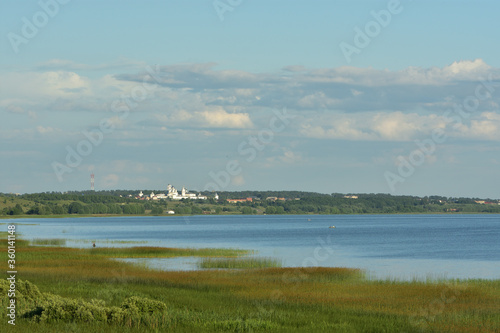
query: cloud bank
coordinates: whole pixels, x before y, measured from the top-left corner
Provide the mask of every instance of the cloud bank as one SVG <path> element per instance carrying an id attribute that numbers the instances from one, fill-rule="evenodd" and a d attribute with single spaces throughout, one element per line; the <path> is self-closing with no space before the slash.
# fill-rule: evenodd
<path id="1" fill-rule="evenodd" d="M 411 67 L 398 71 L 351 67 L 310 69 L 302 66 L 288 66 L 274 73 L 251 73 L 238 70 L 218 69 L 215 63 L 182 64 L 158 66 L 155 78 L 148 76 L 146 70 L 118 74 L 90 75 L 89 71 L 113 69 L 125 67 L 134 70 L 140 67 L 138 62 L 123 60 L 111 65 L 86 65 L 60 59 L 53 59 L 30 71 L 1 73 L 1 89 L 0 108 L 11 116 L 27 115 L 34 120 L 41 111 L 45 114 L 58 113 L 67 117 L 71 114 L 93 112 L 109 115 L 113 100 L 130 100 L 135 88 L 146 80 L 157 86 L 154 93 L 138 103 L 134 103 L 128 125 L 129 133 L 138 128 L 189 130 L 249 130 L 263 125 L 271 110 L 285 107 L 299 117 L 290 131 L 297 137 L 337 140 L 365 140 L 408 141 L 427 135 L 435 128 L 443 128 L 452 137 L 474 140 L 499 140 L 499 93 L 500 69 L 491 67 L 481 59 L 457 61 L 442 68 L 423 68 Z M 481 84 L 489 89 L 480 91 L 485 96 L 459 125 L 449 123 L 450 111 L 463 103 L 467 96 L 474 96 Z M 71 125 L 61 131 L 76 130 Z M 37 130 L 42 135 L 51 132 Z"/>

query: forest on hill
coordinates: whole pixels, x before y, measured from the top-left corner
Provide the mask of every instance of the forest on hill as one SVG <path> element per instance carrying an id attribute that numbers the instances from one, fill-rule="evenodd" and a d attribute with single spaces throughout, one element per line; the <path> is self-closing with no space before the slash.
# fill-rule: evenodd
<path id="1" fill-rule="evenodd" d="M 128 215 L 197 214 L 382 214 L 405 213 L 500 213 L 500 205 L 498 200 L 473 198 L 450 198 L 439 196 L 395 196 L 388 194 L 344 194 L 338 193 L 326 194 L 296 191 L 254 191 L 222 192 L 218 193 L 218 200 L 214 199 L 215 192 L 200 192 L 209 198 L 205 200 L 193 200 L 189 199 L 177 200 L 164 199 L 154 200 L 147 195 L 138 198 L 139 191 L 131 190 L 114 190 L 112 191 L 100 191 L 48 192 L 18 195 L 10 194 L 0 194 L 0 214 L 6 217 L 16 215 L 82 215 L 105 214 L 116 215 L 123 214 Z M 147 190 L 143 193 L 160 192 L 155 190 Z M 228 199 L 239 199 L 239 202 L 229 202 Z"/>

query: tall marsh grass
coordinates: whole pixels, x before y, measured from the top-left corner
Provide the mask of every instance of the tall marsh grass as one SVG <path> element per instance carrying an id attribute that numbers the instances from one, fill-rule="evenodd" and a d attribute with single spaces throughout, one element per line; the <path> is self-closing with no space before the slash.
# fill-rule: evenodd
<path id="1" fill-rule="evenodd" d="M 90 249 L 90 253 L 94 255 L 102 255 L 107 257 L 120 258 L 165 258 L 187 256 L 210 257 L 210 256 L 217 257 L 235 257 L 245 255 L 251 252 L 247 250 L 233 249 L 203 248 L 199 249 L 187 248 L 176 248 L 154 247 L 125 247 L 121 248 L 103 247 L 105 248 L 98 247 Z"/>
<path id="2" fill-rule="evenodd" d="M 64 239 L 34 239 L 29 241 L 30 245 L 37 246 L 37 245 L 40 246 L 65 246 L 66 244 L 66 240 Z"/>
<path id="3" fill-rule="evenodd" d="M 259 258 L 255 257 L 243 258 L 216 258 L 208 257 L 202 259 L 198 264 L 198 268 L 207 269 L 237 269 L 256 268 L 260 268 L 281 267 L 281 261 L 271 258 Z"/>

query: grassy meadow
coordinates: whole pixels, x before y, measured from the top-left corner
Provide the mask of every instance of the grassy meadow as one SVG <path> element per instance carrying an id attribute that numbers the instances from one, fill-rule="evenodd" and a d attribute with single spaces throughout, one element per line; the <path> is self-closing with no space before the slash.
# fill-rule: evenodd
<path id="1" fill-rule="evenodd" d="M 228 249 L 176 249 L 147 247 L 78 249 L 52 245 L 34 246 L 28 242 L 18 240 L 16 244 L 17 292 L 17 315 L 15 328 L 7 323 L 6 311 L 7 303 L 6 280 L 0 282 L 0 332 L 7 332 L 436 332 L 500 332 L 500 280 L 426 281 L 401 282 L 368 280 L 360 270 L 345 268 L 289 268 L 271 267 L 263 268 L 245 259 L 246 251 Z M 228 269 L 185 271 L 159 271 L 111 259 L 118 257 L 149 258 L 174 256 L 202 256 L 211 267 L 227 266 L 237 268 L 240 261 L 242 269 Z M 7 272 L 7 237 L 2 233 L 0 245 L 0 267 Z M 267 265 L 278 264 L 271 260 Z"/>

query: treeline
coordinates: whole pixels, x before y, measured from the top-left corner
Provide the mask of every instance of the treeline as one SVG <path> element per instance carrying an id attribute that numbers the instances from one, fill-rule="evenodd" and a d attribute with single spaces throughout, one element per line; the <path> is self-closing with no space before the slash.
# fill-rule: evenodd
<path id="1" fill-rule="evenodd" d="M 296 214 L 310 213 L 323 214 L 381 214 L 404 213 L 434 213 L 451 212 L 474 213 L 500 213 L 500 205 L 487 205 L 474 203 L 461 203 L 453 201 L 435 200 L 427 198 L 422 198 L 406 196 L 393 196 L 382 194 L 376 195 L 358 195 L 358 198 L 348 198 L 331 196 L 309 197 L 298 200 L 288 200 L 282 201 L 278 200 L 274 202 L 264 201 L 253 202 L 249 205 L 255 208 L 260 206 L 265 207 L 265 214 L 281 214 L 285 213 Z M 250 203 L 243 203 L 242 205 L 247 205 Z"/>
<path id="2" fill-rule="evenodd" d="M 21 198 L 32 201 L 38 203 L 45 203 L 51 201 L 77 201 L 85 203 L 124 203 L 132 201 L 133 199 L 126 197 L 122 197 L 108 193 L 104 192 L 94 192 L 88 193 L 84 192 L 72 193 L 64 193 L 54 192 L 50 193 L 46 192 L 45 193 L 27 194 L 21 196 Z"/>
<path id="3" fill-rule="evenodd" d="M 122 205 L 116 204 L 105 204 L 101 203 L 89 204 L 84 204 L 80 202 L 73 202 L 69 205 L 49 204 L 42 205 L 36 204 L 27 209 L 18 204 L 11 208 L 4 208 L 1 212 L 2 215 L 21 215 L 25 214 L 30 215 L 53 215 L 76 214 L 125 214 L 129 215 L 138 214 L 145 214 L 146 210 L 146 205 L 136 204 L 126 204 Z M 163 214 L 164 209 L 155 207 L 151 209 L 151 214 Z"/>
<path id="4" fill-rule="evenodd" d="M 289 192 L 285 191 L 279 192 L 256 192 L 246 191 L 244 192 L 233 192 L 221 193 L 219 202 L 225 198 L 237 199 L 252 198 L 252 202 L 244 202 L 232 204 L 245 214 L 260 212 L 267 214 L 380 214 L 407 213 L 440 213 L 444 212 L 471 213 L 500 213 L 500 205 L 492 199 L 482 200 L 493 204 L 477 204 L 478 199 L 468 198 L 449 198 L 438 196 L 419 197 L 413 196 L 394 196 L 387 194 L 351 194 L 347 195 L 338 193 L 313 195 L 309 192 Z"/>
<path id="5" fill-rule="evenodd" d="M 154 200 L 138 200 L 134 198 L 140 191 L 94 191 L 59 193 L 59 192 L 17 195 L 0 195 L 0 215 L 24 215 L 105 214 L 125 214 L 129 215 L 142 214 L 162 215 L 166 213 L 168 208 L 178 214 L 381 214 L 404 213 L 441 213 L 445 212 L 470 213 L 500 213 L 500 206 L 497 201 L 491 199 L 463 198 L 449 198 L 438 196 L 419 197 L 413 196 L 394 196 L 387 194 L 344 194 L 338 193 L 324 194 L 296 191 L 256 191 L 220 192 L 218 201 L 213 199 L 214 193 L 203 193 L 209 196 L 209 200 L 195 200 L 185 199 L 178 201 Z M 248 199 L 252 199 L 246 202 L 230 203 L 226 199 Z"/>
<path id="6" fill-rule="evenodd" d="M 231 199 L 246 198 L 250 197 L 252 198 L 256 198 L 260 200 L 264 200 L 267 198 L 272 197 L 292 199 L 299 198 L 309 198 L 330 197 L 330 194 L 322 194 L 313 192 L 293 191 L 236 191 L 232 192 L 218 192 L 219 198 L 224 200 L 225 199 Z M 208 192 L 201 192 L 205 195 L 209 196 L 213 196 L 214 193 Z"/>
<path id="7" fill-rule="evenodd" d="M 130 215 L 150 213 L 156 215 L 163 214 L 167 207 L 167 202 L 163 201 L 154 202 L 142 201 L 138 201 L 132 198 L 126 198 L 103 193 L 95 193 L 47 193 L 27 194 L 19 196 L 0 196 L 3 207 L 0 211 L 0 215 L 54 215 L 77 214 L 125 214 Z"/>

